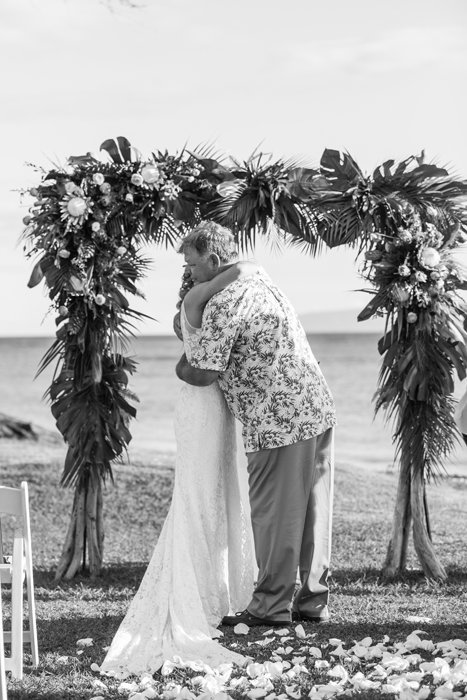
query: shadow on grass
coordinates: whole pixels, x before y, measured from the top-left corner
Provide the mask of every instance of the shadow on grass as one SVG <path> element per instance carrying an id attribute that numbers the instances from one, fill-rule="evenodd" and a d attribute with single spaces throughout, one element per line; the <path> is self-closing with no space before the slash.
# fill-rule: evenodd
<path id="1" fill-rule="evenodd" d="M 76 642 L 81 639 L 91 638 L 93 642 L 92 646 L 83 649 L 84 658 L 89 657 L 89 663 L 95 662 L 100 663 L 105 655 L 103 648 L 109 645 L 123 618 L 123 615 L 86 616 L 78 614 L 68 614 L 61 617 L 56 617 L 52 620 L 41 620 L 38 627 L 39 645 L 41 654 L 53 653 L 62 656 L 78 656 Z"/>
<path id="2" fill-rule="evenodd" d="M 86 573 L 78 574 L 70 581 L 55 582 L 55 568 L 35 569 L 34 576 L 37 600 L 43 600 L 67 598 L 71 595 L 77 597 L 94 597 L 107 591 L 116 599 L 127 599 L 139 586 L 147 567 L 147 562 L 140 561 L 111 564 L 103 568 L 101 575 L 93 579 Z M 401 591 L 405 589 L 422 589 L 426 594 L 442 592 L 446 595 L 457 594 L 458 589 L 467 586 L 467 571 L 456 567 L 448 567 L 448 580 L 443 583 L 429 581 L 420 570 L 411 570 L 392 580 L 384 581 L 378 568 L 361 568 L 351 569 L 337 569 L 333 571 L 330 580 L 330 588 L 334 593 L 346 595 L 385 594 L 391 591 Z"/>
<path id="3" fill-rule="evenodd" d="M 148 562 L 125 562 L 120 564 L 113 564 L 106 566 L 98 577 L 92 578 L 87 572 L 79 573 L 70 581 L 61 580 L 60 582 L 55 582 L 55 568 L 34 568 L 34 583 L 36 589 L 54 590 L 56 594 L 61 589 L 65 594 L 71 590 L 81 588 L 87 588 L 91 590 L 108 589 L 125 589 L 138 587 L 147 568 Z M 41 595 L 39 590 L 38 597 Z"/>
<path id="4" fill-rule="evenodd" d="M 91 691 L 87 687 L 84 691 L 81 689 L 75 689 L 68 687 L 66 690 L 62 689 L 55 691 L 51 690 L 50 687 L 45 687 L 44 690 L 36 689 L 26 689 L 22 688 L 16 689 L 14 685 L 9 683 L 8 700 L 83 700 L 83 698 L 91 697 Z"/>

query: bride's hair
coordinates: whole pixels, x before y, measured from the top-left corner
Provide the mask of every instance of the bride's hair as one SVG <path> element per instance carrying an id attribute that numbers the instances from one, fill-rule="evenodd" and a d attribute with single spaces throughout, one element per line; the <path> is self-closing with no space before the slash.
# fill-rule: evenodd
<path id="1" fill-rule="evenodd" d="M 216 253 L 222 263 L 226 263 L 230 262 L 238 257 L 238 251 L 235 238 L 231 231 L 217 223 L 212 221 L 202 221 L 188 234 L 183 239 L 178 250 L 179 253 L 184 253 L 188 249 L 194 249 L 201 255 Z"/>

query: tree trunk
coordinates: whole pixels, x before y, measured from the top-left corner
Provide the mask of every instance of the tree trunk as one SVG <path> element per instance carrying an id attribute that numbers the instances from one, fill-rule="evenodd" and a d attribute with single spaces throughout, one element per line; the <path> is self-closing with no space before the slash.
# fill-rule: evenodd
<path id="1" fill-rule="evenodd" d="M 55 580 L 69 580 L 73 578 L 81 566 L 85 567 L 86 550 L 88 554 L 89 570 L 92 577 L 99 575 L 103 560 L 103 544 L 104 540 L 102 484 L 100 477 L 93 477 L 76 487 L 70 521 L 59 563 L 56 571 Z"/>
<path id="2" fill-rule="evenodd" d="M 410 461 L 402 459 L 399 475 L 398 487 L 394 512 L 392 535 L 388 547 L 386 558 L 382 572 L 382 579 L 387 580 L 392 579 L 403 572 L 406 566 L 407 550 L 412 516 L 411 511 L 411 488 Z"/>
<path id="3" fill-rule="evenodd" d="M 394 514 L 392 536 L 388 546 L 387 554 L 382 573 L 383 580 L 391 580 L 405 571 L 407 550 L 411 521 L 413 525 L 413 534 L 414 546 L 423 571 L 428 578 L 440 581 L 446 580 L 447 575 L 435 552 L 431 539 L 431 532 L 424 478 L 419 472 L 414 473 L 410 461 L 402 458 Z"/>
<path id="4" fill-rule="evenodd" d="M 431 537 L 425 489 L 424 477 L 418 472 L 412 474 L 411 485 L 411 505 L 413 516 L 413 532 L 414 546 L 423 570 L 427 578 L 439 581 L 443 581 L 447 579 L 447 574 L 445 569 L 439 560 L 434 549 Z"/>

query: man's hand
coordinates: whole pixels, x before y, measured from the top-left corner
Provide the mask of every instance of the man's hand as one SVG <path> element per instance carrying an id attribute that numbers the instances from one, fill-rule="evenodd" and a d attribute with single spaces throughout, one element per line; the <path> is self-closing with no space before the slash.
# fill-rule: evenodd
<path id="1" fill-rule="evenodd" d="M 179 379 L 189 384 L 196 386 L 208 386 L 217 380 L 219 374 L 217 371 L 198 369 L 191 366 L 188 362 L 185 354 L 183 354 L 176 366 L 176 373 Z"/>
<path id="2" fill-rule="evenodd" d="M 183 338 L 181 330 L 180 314 L 180 310 L 174 317 L 173 322 L 173 328 L 174 332 L 179 339 L 183 341 Z"/>

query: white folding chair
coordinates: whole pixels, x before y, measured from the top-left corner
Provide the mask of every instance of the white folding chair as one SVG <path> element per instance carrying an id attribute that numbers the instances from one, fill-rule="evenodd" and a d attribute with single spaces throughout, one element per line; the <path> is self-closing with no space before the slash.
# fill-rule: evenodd
<path id="1" fill-rule="evenodd" d="M 21 680 L 23 675 L 23 644 L 30 644 L 33 666 L 37 666 L 39 662 L 35 608 L 30 526 L 28 488 L 27 483 L 23 481 L 20 488 L 14 488 L 0 486 L 0 516 L 7 515 L 15 517 L 15 522 L 12 557 L 4 557 L 2 535 L 0 520 L 0 592 L 2 584 L 11 584 L 11 631 L 3 631 L 2 640 L 11 644 L 11 656 L 5 659 L 5 670 L 11 672 L 13 678 Z M 29 626 L 27 630 L 23 630 L 23 581 L 26 581 Z"/>
<path id="2" fill-rule="evenodd" d="M 2 609 L 1 588 L 1 580 L 0 583 L 0 700 L 7 700 L 6 672 L 5 665 L 4 647 L 3 628 L 3 613 Z"/>

